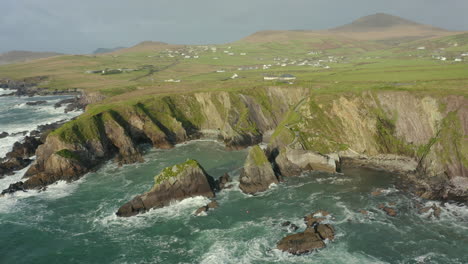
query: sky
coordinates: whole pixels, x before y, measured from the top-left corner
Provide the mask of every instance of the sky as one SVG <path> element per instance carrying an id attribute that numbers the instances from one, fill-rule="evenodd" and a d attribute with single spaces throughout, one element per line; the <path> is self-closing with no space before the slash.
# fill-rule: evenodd
<path id="1" fill-rule="evenodd" d="M 417 22 L 453 30 L 468 30 L 468 0 L 280 0 L 95 0 L 0 0 L 0 8 L 3 12 L 0 17 L 0 53 L 12 50 L 51 51 L 76 54 L 89 53 L 100 47 L 109 48 L 122 46 L 129 47 L 146 40 L 159 41 L 176 44 L 219 44 L 238 40 L 260 30 L 287 30 L 304 29 L 317 30 L 330 28 L 349 23 L 360 17 L 382 12 L 403 17 Z"/>

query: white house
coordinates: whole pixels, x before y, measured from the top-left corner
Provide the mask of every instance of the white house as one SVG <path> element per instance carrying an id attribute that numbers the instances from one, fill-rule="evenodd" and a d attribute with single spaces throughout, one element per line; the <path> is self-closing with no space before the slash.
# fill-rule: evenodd
<path id="1" fill-rule="evenodd" d="M 280 78 L 277 76 L 269 75 L 265 75 L 267 76 L 264 76 L 264 80 L 269 81 L 273 80 L 277 80 Z"/>

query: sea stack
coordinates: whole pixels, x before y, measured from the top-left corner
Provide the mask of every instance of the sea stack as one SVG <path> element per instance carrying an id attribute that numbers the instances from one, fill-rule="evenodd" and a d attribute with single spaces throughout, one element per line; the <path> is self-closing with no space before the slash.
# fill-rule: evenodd
<path id="1" fill-rule="evenodd" d="M 117 216 L 124 217 L 128 217 L 143 213 L 153 208 L 160 208 L 169 205 L 171 201 L 179 201 L 189 197 L 202 196 L 213 198 L 215 195 L 214 191 L 215 183 L 214 179 L 208 175 L 198 162 L 194 160 L 187 160 L 186 162 L 165 168 L 160 174 L 155 177 L 155 183 L 152 189 L 148 192 L 137 196 L 118 209 Z"/>
<path id="2" fill-rule="evenodd" d="M 244 193 L 251 194 L 257 194 L 255 193 L 266 191 L 272 183 L 278 183 L 278 180 L 274 172 L 271 164 L 268 160 L 263 150 L 257 145 L 250 149 L 250 150 L 243 169 L 240 176 L 240 183 L 239 187 Z"/>

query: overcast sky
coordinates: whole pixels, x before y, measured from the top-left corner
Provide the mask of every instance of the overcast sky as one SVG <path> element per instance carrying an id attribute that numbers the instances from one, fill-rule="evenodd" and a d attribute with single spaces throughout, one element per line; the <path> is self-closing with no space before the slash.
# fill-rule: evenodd
<path id="1" fill-rule="evenodd" d="M 52 51 L 68 53 L 89 53 L 100 47 L 130 46 L 145 40 L 150 40 L 181 44 L 199 44 L 224 43 L 237 40 L 259 30 L 272 29 L 325 29 L 348 23 L 360 17 L 379 12 L 383 12 L 399 16 L 419 22 L 453 30 L 468 30 L 468 0 L 228 0 L 66 0 L 0 0 L 0 52 L 13 50 Z"/>

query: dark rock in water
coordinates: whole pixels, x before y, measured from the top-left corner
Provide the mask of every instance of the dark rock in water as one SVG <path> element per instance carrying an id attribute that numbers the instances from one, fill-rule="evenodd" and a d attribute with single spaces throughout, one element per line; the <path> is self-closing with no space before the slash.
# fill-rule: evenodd
<path id="1" fill-rule="evenodd" d="M 289 221 L 286 221 L 282 223 L 281 224 L 282 227 L 287 227 L 288 229 L 288 231 L 293 232 L 297 231 L 300 228 L 297 225 L 293 224 Z"/>
<path id="2" fill-rule="evenodd" d="M 214 201 L 211 202 L 205 206 L 198 208 L 194 214 L 197 216 L 201 215 L 203 212 L 207 212 L 210 210 L 208 209 L 213 209 L 219 207 L 219 206 L 218 202 Z"/>
<path id="3" fill-rule="evenodd" d="M 289 230 L 292 232 L 294 232 L 298 230 L 299 228 L 297 225 L 293 224 L 292 223 L 289 227 Z"/>
<path id="4" fill-rule="evenodd" d="M 328 224 L 319 224 L 315 229 L 315 230 L 320 236 L 323 240 L 327 239 L 329 240 L 333 240 L 334 238 L 334 234 L 335 234 L 334 230 L 332 226 Z"/>
<path id="5" fill-rule="evenodd" d="M 40 101 L 36 101 L 26 102 L 26 105 L 31 106 L 33 106 L 45 104 L 48 102 L 43 100 L 42 100 Z"/>
<path id="6" fill-rule="evenodd" d="M 254 194 L 260 192 L 266 191 L 272 183 L 278 183 L 278 180 L 269 161 L 268 160 L 263 150 L 257 145 L 250 149 L 250 150 L 243 169 L 240 176 L 240 183 L 239 188 L 245 193 L 250 194 Z"/>
<path id="7" fill-rule="evenodd" d="M 325 217 L 329 215 L 330 213 L 326 211 L 320 210 L 311 214 L 304 216 L 304 220 L 306 224 L 307 227 L 313 227 L 320 223 L 326 219 Z"/>
<path id="8" fill-rule="evenodd" d="M 371 192 L 371 195 L 374 196 L 379 196 L 383 194 L 383 190 L 379 188 L 379 189 L 374 190 L 376 191 Z"/>
<path id="9" fill-rule="evenodd" d="M 9 133 L 5 132 L 1 132 L 3 133 L 0 133 L 0 139 L 4 138 L 9 136 Z"/>
<path id="10" fill-rule="evenodd" d="M 397 215 L 397 211 L 395 209 L 385 206 L 381 204 L 380 206 L 379 204 L 379 208 L 383 210 L 383 211 L 387 213 L 387 215 L 394 217 Z"/>
<path id="11" fill-rule="evenodd" d="M 10 185 L 7 189 L 3 190 L 1 194 L 3 195 L 8 194 L 14 193 L 18 191 L 25 191 L 24 185 L 22 181 L 15 183 Z"/>
<path id="12" fill-rule="evenodd" d="M 33 160 L 28 159 L 24 159 L 21 157 L 13 157 L 15 158 L 10 158 L 5 160 L 0 163 L 0 177 L 7 175 L 12 175 L 14 171 L 16 171 L 24 168 L 28 166 L 32 161 Z"/>
<path id="13" fill-rule="evenodd" d="M 433 216 L 437 218 L 438 219 L 440 219 L 441 212 L 441 208 L 437 206 L 435 204 L 431 207 L 433 211 Z"/>
<path id="14" fill-rule="evenodd" d="M 368 215 L 369 213 L 369 212 L 363 209 L 359 210 L 360 213 L 364 215 Z"/>
<path id="15" fill-rule="evenodd" d="M 323 248 L 326 246 L 323 240 L 333 240 L 335 236 L 335 232 L 333 227 L 328 224 L 319 224 L 325 218 L 316 218 L 316 216 L 327 216 L 330 214 L 328 212 L 321 210 L 304 217 L 304 220 L 307 226 L 306 230 L 303 232 L 287 236 L 282 239 L 277 245 L 278 249 L 295 255 L 299 255 L 309 253 L 315 250 Z M 290 229 L 295 231 L 299 228 L 295 225 L 291 224 Z M 289 221 L 282 223 L 282 226 L 289 225 L 290 223 Z"/>
<path id="16" fill-rule="evenodd" d="M 423 214 L 428 212 L 428 211 L 432 209 L 432 207 L 424 207 L 418 210 L 419 215 L 420 214 Z"/>
<path id="17" fill-rule="evenodd" d="M 22 131 L 20 132 L 12 133 L 11 136 L 14 136 L 21 135 L 25 136 L 29 131 Z"/>
<path id="18" fill-rule="evenodd" d="M 7 159 L 8 158 L 27 158 L 31 157 L 35 155 L 35 152 L 38 147 L 38 146 L 42 144 L 42 142 L 34 137 L 32 137 L 26 136 L 21 144 L 19 141 L 14 143 L 12 151 L 6 154 Z"/>
<path id="19" fill-rule="evenodd" d="M 72 112 L 70 111 L 84 110 L 86 106 L 86 103 L 81 100 L 81 98 L 75 97 L 73 98 L 65 99 L 60 101 L 53 106 L 56 108 L 57 108 L 61 107 L 66 104 L 65 113 Z"/>
<path id="20" fill-rule="evenodd" d="M 312 232 L 303 232 L 284 237 L 283 239 L 278 242 L 277 247 L 279 250 L 290 253 L 296 255 L 300 255 L 304 254 L 309 253 L 317 249 L 325 248 L 325 244 L 319 235 L 319 234 Z"/>
<path id="21" fill-rule="evenodd" d="M 221 190 L 228 188 L 227 185 L 230 181 L 231 183 L 231 179 L 228 173 L 226 173 L 218 179 L 217 182 L 218 189 Z"/>
<path id="22" fill-rule="evenodd" d="M 194 160 L 188 160 L 186 162 L 169 167 L 163 170 L 160 174 L 155 177 L 155 184 L 151 190 L 145 194 L 139 195 L 121 207 L 116 214 L 121 217 L 128 217 L 143 213 L 153 208 L 159 208 L 169 205 L 171 201 L 177 201 L 196 196 L 214 197 L 215 182 L 213 178 L 207 174 L 198 162 Z"/>

